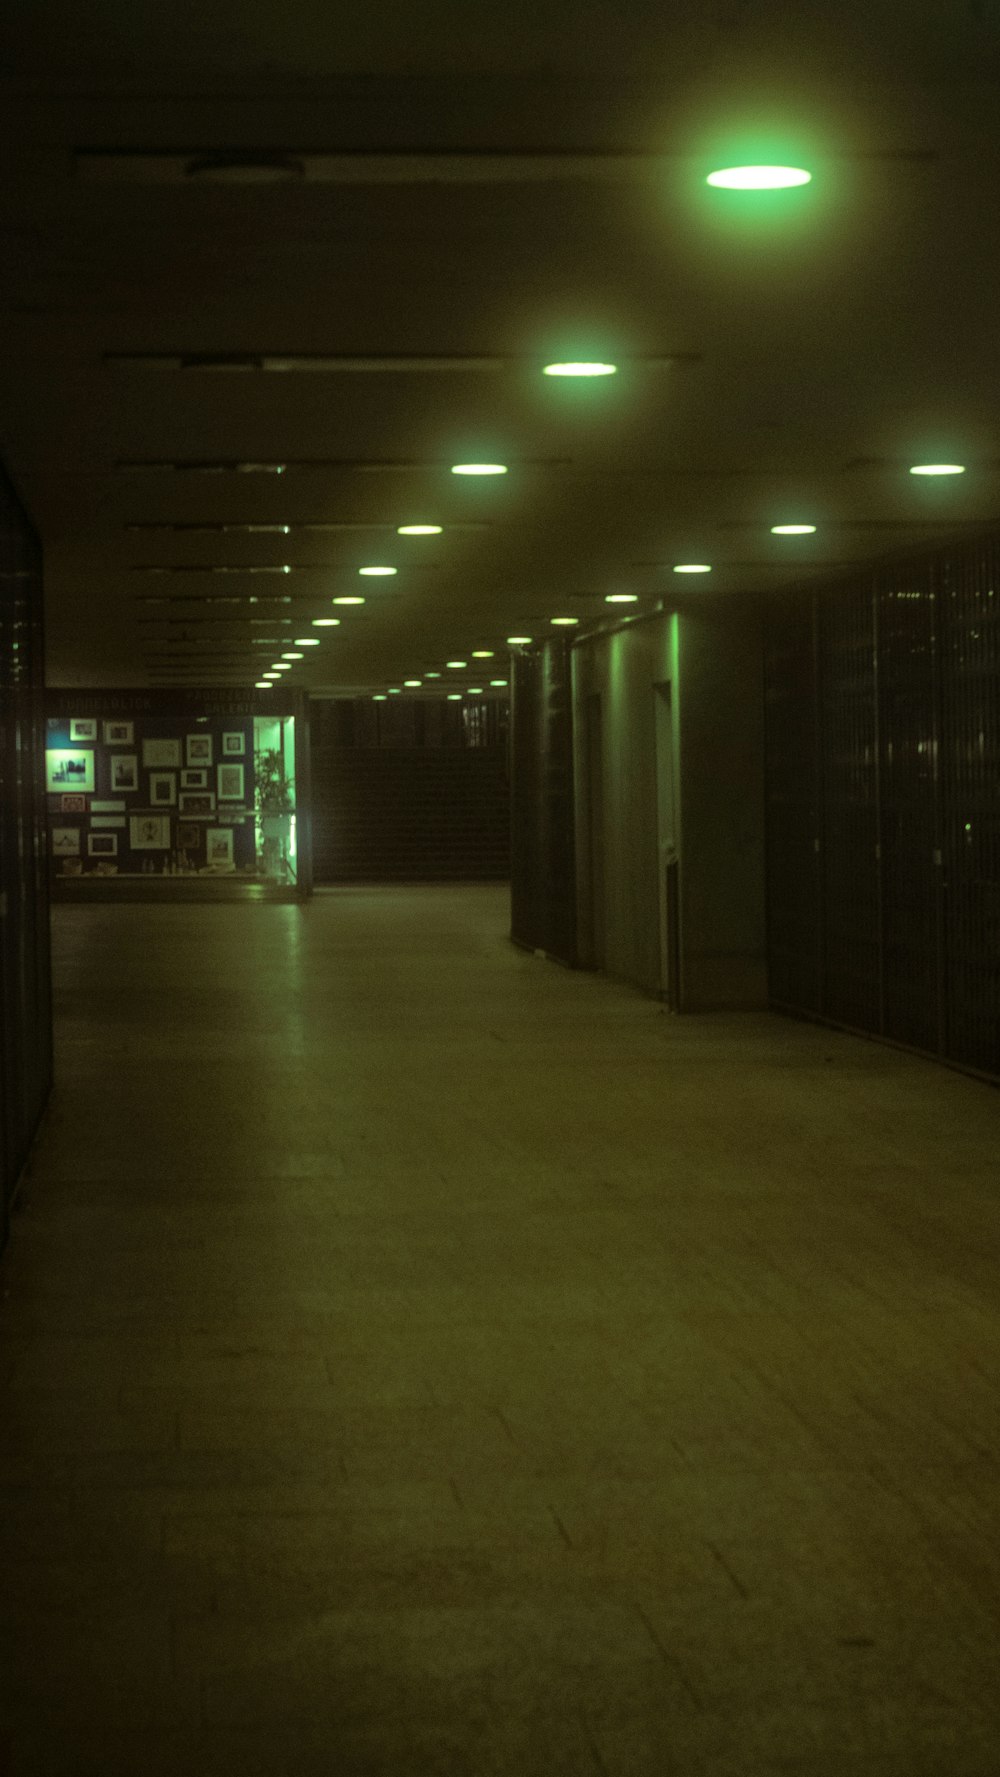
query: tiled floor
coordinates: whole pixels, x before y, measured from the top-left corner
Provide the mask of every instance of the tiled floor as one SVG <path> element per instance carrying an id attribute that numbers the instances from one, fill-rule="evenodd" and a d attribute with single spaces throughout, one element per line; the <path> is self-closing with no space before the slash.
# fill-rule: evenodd
<path id="1" fill-rule="evenodd" d="M 299 906 L 58 908 L 58 1089 L 4 1269 L 0 1332 L 0 1703 L 11 1777 L 791 1777 L 995 1777 L 1000 1765 L 1000 1483 L 1000 1096 L 985 1085 L 876 1045 L 762 1015 L 673 1018 L 631 990 L 521 954 L 507 944 L 504 892 L 476 888 L 348 891 Z"/>

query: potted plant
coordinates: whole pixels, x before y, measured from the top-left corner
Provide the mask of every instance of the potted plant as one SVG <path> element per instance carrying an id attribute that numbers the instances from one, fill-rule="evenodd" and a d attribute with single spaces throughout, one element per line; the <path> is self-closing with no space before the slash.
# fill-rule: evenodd
<path id="1" fill-rule="evenodd" d="M 289 816 L 294 810 L 292 787 L 285 773 L 283 754 L 280 749 L 263 749 L 256 752 L 254 758 L 255 779 L 254 792 L 256 822 L 262 835 L 262 869 L 265 876 L 276 877 L 286 872 L 287 858 L 282 842 L 287 836 Z"/>

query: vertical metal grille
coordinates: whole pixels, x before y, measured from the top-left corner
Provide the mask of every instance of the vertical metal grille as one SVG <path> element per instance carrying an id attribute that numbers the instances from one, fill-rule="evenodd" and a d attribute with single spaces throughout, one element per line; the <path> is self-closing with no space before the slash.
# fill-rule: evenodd
<path id="1" fill-rule="evenodd" d="M 820 937 L 818 875 L 819 817 L 815 709 L 814 601 L 800 598 L 792 604 L 775 605 L 765 626 L 765 718 L 768 767 L 766 809 L 766 870 L 770 991 L 775 1003 L 815 1012 L 820 1010 Z"/>
<path id="2" fill-rule="evenodd" d="M 875 668 L 872 602 L 866 587 L 824 592 L 819 599 L 819 714 L 821 791 L 824 829 L 821 836 L 821 892 L 824 917 L 822 1011 L 832 1019 L 866 1029 L 879 1029 L 879 921 Z"/>

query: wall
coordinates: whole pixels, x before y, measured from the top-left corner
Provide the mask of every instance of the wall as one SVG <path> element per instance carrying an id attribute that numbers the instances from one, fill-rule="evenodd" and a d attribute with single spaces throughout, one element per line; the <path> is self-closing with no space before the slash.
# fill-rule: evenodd
<path id="1" fill-rule="evenodd" d="M 509 873 L 509 799 L 505 707 L 494 704 L 470 709 L 440 700 L 398 698 L 384 710 L 363 699 L 313 700 L 311 740 L 315 880 L 319 883 L 474 880 L 505 880 Z"/>
<path id="2" fill-rule="evenodd" d="M 662 993 L 681 1010 L 758 1006 L 764 1002 L 763 707 L 759 616 L 725 601 L 704 597 L 673 612 L 580 640 L 573 648 L 578 850 L 577 867 L 581 958 L 653 993 Z"/>
<path id="3" fill-rule="evenodd" d="M 773 1004 L 877 1034 L 990 1074 L 1000 1075 L 1000 537 L 985 536 L 888 563 L 821 589 L 807 588 L 769 600 L 766 634 L 770 990 Z"/>
<path id="4" fill-rule="evenodd" d="M 564 638 L 554 638 L 543 647 L 513 656 L 511 720 L 511 935 L 515 942 L 574 966 L 578 959 L 578 944 L 575 871 L 573 722 L 570 649 Z"/>
<path id="5" fill-rule="evenodd" d="M 41 546 L 6 476 L 0 468 L 0 1247 L 7 1237 L 10 1207 L 52 1084 L 52 1034 L 48 898 L 45 841 L 44 756 L 44 674 Z"/>

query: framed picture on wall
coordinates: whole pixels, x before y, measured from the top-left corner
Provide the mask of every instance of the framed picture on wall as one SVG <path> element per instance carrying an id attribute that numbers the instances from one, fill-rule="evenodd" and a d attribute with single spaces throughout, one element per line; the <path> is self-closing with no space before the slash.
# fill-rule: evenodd
<path id="1" fill-rule="evenodd" d="M 81 830 L 78 826 L 54 826 L 51 831 L 51 853 L 58 856 L 79 855 L 81 848 L 80 842 Z"/>
<path id="2" fill-rule="evenodd" d="M 224 757 L 241 756 L 245 754 L 245 733 L 241 731 L 224 732 L 222 736 L 222 752 Z"/>
<path id="3" fill-rule="evenodd" d="M 128 755 L 113 755 L 110 760 L 110 786 L 113 792 L 138 791 L 138 760 L 135 754 Z"/>
<path id="4" fill-rule="evenodd" d="M 181 766 L 181 749 L 179 739 L 163 738 L 143 739 L 142 746 L 142 762 L 145 767 L 156 767 L 163 768 Z"/>
<path id="5" fill-rule="evenodd" d="M 180 776 L 181 789 L 208 789 L 208 768 L 196 768 L 194 769 L 182 769 Z"/>
<path id="6" fill-rule="evenodd" d="M 101 857 L 116 856 L 118 851 L 118 836 L 116 832 L 91 832 L 88 836 L 87 849 L 88 857 Z"/>
<path id="7" fill-rule="evenodd" d="M 98 724 L 96 718 L 70 718 L 70 740 L 74 742 L 96 742 L 98 737 Z"/>
<path id="8" fill-rule="evenodd" d="M 87 800 L 84 795 L 72 793 L 62 795 L 60 799 L 60 808 L 62 813 L 73 813 L 86 812 Z"/>
<path id="9" fill-rule="evenodd" d="M 94 752 L 65 749 L 46 749 L 46 788 L 51 793 L 74 790 L 78 792 L 94 793 Z"/>
<path id="10" fill-rule="evenodd" d="M 170 816 L 155 814 L 153 815 L 131 815 L 130 820 L 130 844 L 133 850 L 158 849 L 167 849 L 170 844 Z"/>
<path id="11" fill-rule="evenodd" d="M 185 764 L 189 767 L 210 766 L 214 763 L 213 736 L 209 733 L 188 735 L 185 742 L 186 752 Z"/>
<path id="12" fill-rule="evenodd" d="M 244 768 L 242 764 L 223 762 L 217 766 L 217 791 L 219 800 L 244 801 Z"/>
<path id="13" fill-rule="evenodd" d="M 234 843 L 232 828 L 208 827 L 206 831 L 206 861 L 209 866 L 223 870 L 230 870 L 234 868 Z"/>
<path id="14" fill-rule="evenodd" d="M 111 828 L 124 829 L 127 823 L 125 815 L 97 815 L 91 814 L 91 827 L 96 828 Z"/>
<path id="15" fill-rule="evenodd" d="M 201 836 L 205 829 L 197 824 L 191 823 L 179 822 L 177 828 L 177 844 L 180 849 L 196 849 L 200 843 Z"/>
<path id="16" fill-rule="evenodd" d="M 187 792 L 183 791 L 179 793 L 178 804 L 179 813 L 183 815 L 207 815 L 215 812 L 216 802 L 215 793 L 208 791 L 199 792 L 195 791 Z"/>
<path id="17" fill-rule="evenodd" d="M 175 772 L 159 771 L 150 773 L 150 802 L 152 806 L 175 805 L 177 796 L 176 777 Z"/>
<path id="18" fill-rule="evenodd" d="M 132 721 L 124 721 L 114 719 L 103 721 L 103 738 L 105 744 L 114 745 L 132 745 L 134 741 L 134 725 Z"/>

